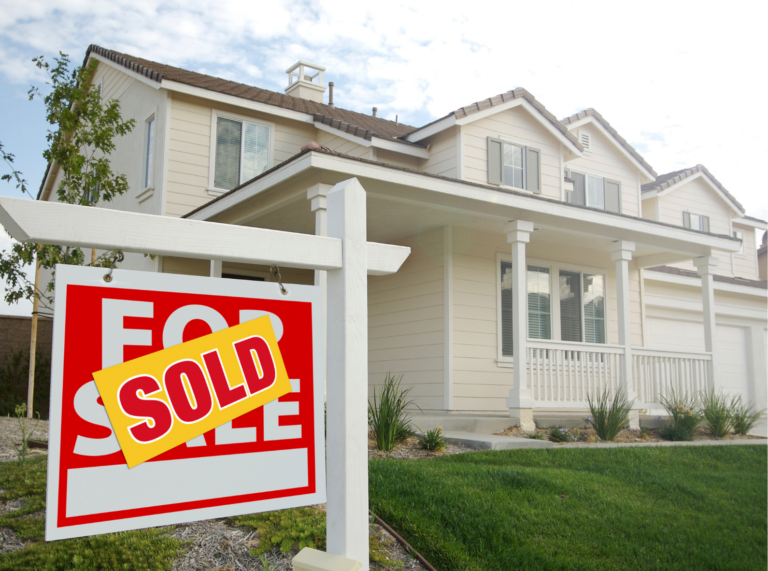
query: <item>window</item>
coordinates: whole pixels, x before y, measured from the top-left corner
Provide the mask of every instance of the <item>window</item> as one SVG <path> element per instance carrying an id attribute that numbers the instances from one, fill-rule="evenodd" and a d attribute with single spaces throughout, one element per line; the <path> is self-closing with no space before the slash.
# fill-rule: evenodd
<path id="1" fill-rule="evenodd" d="M 528 305 L 528 337 L 536 339 L 551 339 L 551 311 L 550 268 L 529 265 L 527 273 Z M 502 337 L 502 356 L 513 356 L 513 337 L 512 328 L 513 324 L 512 301 L 512 263 L 507 261 L 501 261 L 501 289 Z"/>
<path id="2" fill-rule="evenodd" d="M 683 212 L 683 226 L 690 229 L 702 232 L 710 232 L 710 224 L 708 216 L 697 214 L 686 211 L 687 212 Z"/>
<path id="3" fill-rule="evenodd" d="M 215 125 L 214 176 L 213 186 L 217 189 L 230 190 L 268 170 L 270 163 L 270 146 L 271 128 L 267 125 L 251 121 L 234 119 L 229 117 L 219 116 L 214 113 Z"/>
<path id="4" fill-rule="evenodd" d="M 743 255 L 744 253 L 744 235 L 742 231 L 733 230 L 733 237 L 737 239 L 741 240 L 740 250 L 739 250 L 738 254 Z"/>
<path id="5" fill-rule="evenodd" d="M 154 115 L 146 121 L 145 130 L 145 147 L 144 166 L 143 170 L 144 174 L 143 189 L 154 188 L 154 166 L 155 144 L 155 129 L 156 121 Z"/>
<path id="6" fill-rule="evenodd" d="M 566 171 L 566 176 L 574 181 L 574 188 L 570 195 L 569 202 L 597 209 L 621 213 L 621 182 L 604 178 L 595 175 L 573 171 Z"/>
<path id="7" fill-rule="evenodd" d="M 540 169 L 541 153 L 538 149 L 490 137 L 486 140 L 488 144 L 488 180 L 490 184 L 507 186 L 526 190 L 536 193 L 541 193 Z"/>
<path id="8" fill-rule="evenodd" d="M 543 261 L 536 261 L 527 267 L 528 339 L 555 339 L 559 336 L 560 340 L 568 342 L 606 343 L 605 286 L 605 275 L 587 271 L 578 271 L 562 268 L 556 263 L 545 266 Z M 500 280 L 500 357 L 513 357 L 512 263 L 499 258 Z"/>

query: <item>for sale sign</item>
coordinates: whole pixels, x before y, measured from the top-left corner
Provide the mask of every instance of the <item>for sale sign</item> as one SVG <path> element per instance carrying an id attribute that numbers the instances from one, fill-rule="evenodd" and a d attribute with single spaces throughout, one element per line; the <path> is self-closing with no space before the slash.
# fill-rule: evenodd
<path id="1" fill-rule="evenodd" d="M 52 540 L 321 503 L 325 501 L 323 406 L 323 374 L 318 359 L 324 349 L 321 332 L 322 308 L 319 287 L 291 285 L 283 296 L 278 284 L 116 270 L 110 283 L 104 282 L 104 269 L 58 266 L 56 272 L 56 298 L 52 368 L 46 528 L 46 540 Z M 239 352 L 243 364 L 254 369 L 227 377 L 228 391 L 219 383 L 221 398 L 236 407 L 239 386 L 245 391 L 246 401 L 279 384 L 278 362 L 282 363 L 291 391 L 129 469 L 94 379 L 94 374 L 184 344 L 199 351 L 199 364 L 212 398 L 210 415 L 222 410 L 210 376 L 219 374 L 216 358 L 210 356 L 211 341 L 218 332 L 231 334 L 232 353 L 218 355 L 223 370 L 230 371 L 239 357 L 234 342 L 248 340 Z M 200 376 L 190 383 L 189 371 L 176 371 L 168 376 L 180 410 L 176 411 L 165 386 L 161 395 L 150 395 L 151 387 L 132 386 L 136 399 L 164 395 L 174 423 L 180 423 L 178 412 L 187 420 L 194 420 L 197 408 L 209 406 Z M 155 422 L 147 417 L 133 420 L 151 430 Z M 276 358 L 273 385 L 268 354 Z M 261 337 L 271 349 L 267 350 L 252 337 Z M 188 405 L 185 409 L 179 389 L 185 393 Z M 161 385 L 164 371 L 154 375 Z"/>

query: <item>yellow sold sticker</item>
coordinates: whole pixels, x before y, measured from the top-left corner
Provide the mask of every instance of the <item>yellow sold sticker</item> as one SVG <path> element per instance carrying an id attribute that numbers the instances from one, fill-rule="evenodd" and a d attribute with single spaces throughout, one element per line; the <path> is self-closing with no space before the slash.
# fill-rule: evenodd
<path id="1" fill-rule="evenodd" d="M 94 379 L 129 468 L 133 467 L 265 404 L 291 392 L 290 382 L 269 317 L 260 318 L 93 373 Z"/>

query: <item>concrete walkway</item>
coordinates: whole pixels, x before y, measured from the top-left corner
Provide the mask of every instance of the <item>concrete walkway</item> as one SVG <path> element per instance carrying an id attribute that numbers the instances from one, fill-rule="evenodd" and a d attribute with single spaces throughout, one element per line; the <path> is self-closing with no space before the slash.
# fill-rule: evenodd
<path id="1" fill-rule="evenodd" d="M 480 450 L 501 450 L 550 448 L 559 449 L 588 448 L 654 447 L 687 446 L 713 446 L 736 445 L 768 445 L 768 439 L 730 440 L 700 440 L 696 441 L 617 443 L 612 442 L 556 444 L 548 440 L 540 440 L 518 437 L 512 437 L 497 435 L 480 434 L 462 431 L 444 431 L 446 441 L 465 445 Z"/>

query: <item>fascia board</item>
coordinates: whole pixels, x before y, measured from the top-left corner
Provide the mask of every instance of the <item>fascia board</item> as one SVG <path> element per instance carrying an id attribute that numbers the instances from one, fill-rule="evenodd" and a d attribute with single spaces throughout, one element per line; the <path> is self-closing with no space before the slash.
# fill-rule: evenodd
<path id="1" fill-rule="evenodd" d="M 163 79 L 162 86 L 168 90 L 222 103 L 263 113 L 286 118 L 306 123 L 313 123 L 314 119 L 313 115 L 303 113 L 267 104 L 220 93 L 200 88 L 169 80 Z"/>
<path id="2" fill-rule="evenodd" d="M 752 227 L 757 229 L 764 230 L 768 230 L 768 223 L 761 221 L 753 220 L 741 217 L 739 218 L 735 218 L 731 221 L 735 224 Z"/>
<path id="3" fill-rule="evenodd" d="M 651 190 L 653 191 L 642 192 L 641 190 L 641 196 L 642 200 L 646 200 L 648 199 L 655 198 L 659 195 L 657 190 Z"/>
<path id="4" fill-rule="evenodd" d="M 373 143 L 370 141 L 358 136 L 337 129 L 320 122 L 315 121 L 314 125 L 317 129 L 352 142 L 364 147 L 371 147 Z"/>
<path id="5" fill-rule="evenodd" d="M 311 152 L 262 178 L 244 187 L 237 192 L 223 197 L 191 215 L 187 217 L 192 220 L 208 220 L 217 215 L 275 186 L 311 167 Z"/>
<path id="6" fill-rule="evenodd" d="M 704 172 L 699 171 L 695 174 L 682 180 L 671 186 L 661 191 L 658 191 L 658 196 L 662 197 L 673 192 L 689 183 L 694 181 L 699 178 L 703 178 L 709 187 L 717 193 L 719 197 L 727 203 L 734 212 L 743 217 L 744 212 L 740 209 L 706 176 Z"/>
<path id="7" fill-rule="evenodd" d="M 465 125 L 494 115 L 522 105 L 525 100 L 522 98 L 517 98 L 510 101 L 494 106 L 485 109 L 456 120 L 456 125 Z"/>
<path id="8" fill-rule="evenodd" d="M 646 182 L 652 182 L 656 180 L 656 177 L 651 173 L 628 152 L 603 125 L 595 117 L 590 115 L 566 126 L 569 130 L 576 129 L 579 127 L 589 123 L 594 125 L 603 135 L 607 137 L 622 154 L 642 173 L 646 180 Z"/>
<path id="9" fill-rule="evenodd" d="M 91 53 L 88 59 L 93 59 L 105 64 L 126 75 L 145 84 L 153 89 L 159 90 L 162 86 L 161 83 L 153 80 L 145 76 L 131 70 L 96 53 Z"/>
<path id="10" fill-rule="evenodd" d="M 643 271 L 644 279 L 660 282 L 697 287 L 701 288 L 701 282 L 700 278 L 650 271 Z M 746 286 L 742 285 L 716 281 L 713 280 L 714 289 L 721 291 L 753 296 L 763 298 L 768 298 L 768 290 Z"/>
<path id="11" fill-rule="evenodd" d="M 709 255 L 712 248 L 733 252 L 740 250 L 740 242 L 734 239 L 703 234 L 682 228 L 662 225 L 646 220 L 615 216 L 605 212 L 577 207 L 553 200 L 547 200 L 519 194 L 506 193 L 490 188 L 485 188 L 467 184 L 460 181 L 452 181 L 394 169 L 381 165 L 360 162 L 322 153 L 310 153 L 312 157 L 311 166 L 352 176 L 376 179 L 406 186 L 410 186 L 447 195 L 494 204 L 518 210 L 525 210 L 538 214 L 555 216 L 591 225 L 592 233 L 610 239 L 624 239 L 640 243 L 663 244 L 670 239 L 681 243 L 681 247 L 675 250 L 695 257 Z M 639 236 L 633 239 L 626 236 L 626 232 L 635 233 Z M 617 230 L 625 236 L 617 236 Z M 650 242 L 642 237 L 652 238 Z"/>
<path id="12" fill-rule="evenodd" d="M 403 143 L 380 138 L 374 136 L 371 142 L 373 147 L 385 150 L 413 156 L 418 158 L 427 159 L 430 157 L 430 152 L 423 148 L 416 147 Z"/>
<path id="13" fill-rule="evenodd" d="M 449 116 L 413 133 L 406 136 L 405 139 L 411 142 L 417 142 L 432 136 L 455 125 L 456 123 L 456 118 L 453 114 Z"/>

